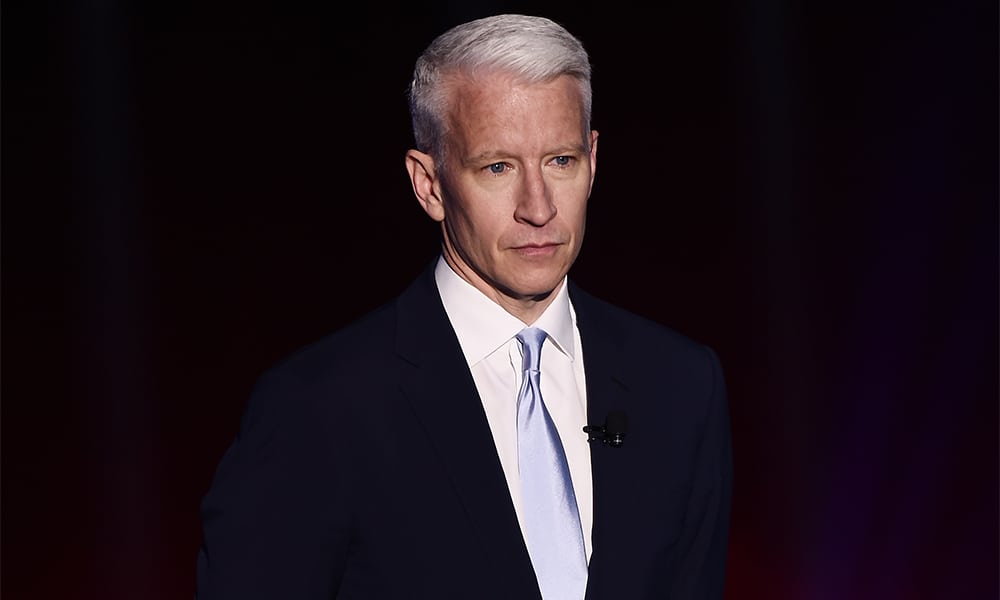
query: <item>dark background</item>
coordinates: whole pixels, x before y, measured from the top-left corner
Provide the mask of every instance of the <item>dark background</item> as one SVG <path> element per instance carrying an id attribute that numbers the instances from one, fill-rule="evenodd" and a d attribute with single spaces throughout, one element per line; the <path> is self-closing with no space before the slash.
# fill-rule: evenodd
<path id="1" fill-rule="evenodd" d="M 80 0 L 73 2 L 4 3 L 2 25 L 2 589 L 4 598 L 191 598 L 200 533 L 197 510 L 258 373 L 288 352 L 346 323 L 396 294 L 435 254 L 438 234 L 413 197 L 402 163 L 411 138 L 404 94 L 413 60 L 435 34 L 460 21 L 494 12 L 531 12 L 556 18 L 582 37 L 594 61 L 595 114 L 601 151 L 584 250 L 572 274 L 585 288 L 714 346 L 727 369 L 737 469 L 727 599 L 994 599 L 998 597 L 998 18 L 996 2 L 676 2 L 634 9 L 620 2 L 520 4 L 495 2 L 372 5 L 208 2 L 138 5 Z"/>

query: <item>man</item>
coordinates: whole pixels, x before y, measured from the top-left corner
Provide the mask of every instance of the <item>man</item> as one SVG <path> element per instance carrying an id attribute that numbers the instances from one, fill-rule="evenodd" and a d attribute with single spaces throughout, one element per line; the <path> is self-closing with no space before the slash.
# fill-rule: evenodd
<path id="1" fill-rule="evenodd" d="M 404 157 L 416 198 L 442 231 L 442 255 L 396 300 L 288 359 L 262 376 L 249 402 L 238 437 L 223 459 L 202 508 L 204 542 L 198 563 L 198 598 L 364 598 L 561 599 L 722 598 L 732 477 L 725 387 L 716 355 L 700 343 L 590 296 L 566 278 L 582 244 L 587 203 L 596 171 L 598 133 L 590 129 L 591 97 L 589 58 L 579 41 L 550 19 L 505 14 L 460 25 L 438 37 L 417 61 L 410 92 L 416 147 Z"/>

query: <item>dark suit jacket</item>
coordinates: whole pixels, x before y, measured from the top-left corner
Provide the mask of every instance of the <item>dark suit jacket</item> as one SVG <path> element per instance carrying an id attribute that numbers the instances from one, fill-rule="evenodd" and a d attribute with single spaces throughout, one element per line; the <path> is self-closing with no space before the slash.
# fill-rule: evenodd
<path id="1" fill-rule="evenodd" d="M 473 599 L 522 600 L 540 597 L 490 430 L 474 382 L 438 295 L 431 267 L 396 300 L 298 353 L 263 375 L 249 401 L 237 438 L 223 458 L 201 508 L 204 539 L 197 566 L 198 599 Z M 663 327 L 600 301 L 571 284 L 570 293 L 577 315 L 584 353 L 590 423 L 602 423 L 609 410 L 627 413 L 630 428 L 620 449 L 595 443 L 591 448 L 594 497 L 593 544 L 587 599 L 722 598 L 731 490 L 730 438 L 724 382 L 716 356 L 710 349 Z"/>

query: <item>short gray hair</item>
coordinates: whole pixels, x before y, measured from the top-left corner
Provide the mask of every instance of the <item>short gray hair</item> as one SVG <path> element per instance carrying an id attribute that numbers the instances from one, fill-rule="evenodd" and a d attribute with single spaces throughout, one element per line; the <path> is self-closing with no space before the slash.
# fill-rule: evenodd
<path id="1" fill-rule="evenodd" d="M 437 37 L 417 59 L 409 91 L 409 102 L 415 144 L 418 150 L 428 153 L 437 161 L 442 160 L 444 153 L 443 140 L 447 131 L 448 77 L 455 74 L 472 74 L 490 71 L 508 73 L 525 82 L 546 82 L 562 75 L 569 75 L 578 81 L 581 93 L 583 118 L 582 127 L 584 140 L 588 140 L 592 108 L 591 67 L 588 55 L 581 42 L 558 23 L 544 17 L 504 14 L 479 19 L 457 25 Z"/>

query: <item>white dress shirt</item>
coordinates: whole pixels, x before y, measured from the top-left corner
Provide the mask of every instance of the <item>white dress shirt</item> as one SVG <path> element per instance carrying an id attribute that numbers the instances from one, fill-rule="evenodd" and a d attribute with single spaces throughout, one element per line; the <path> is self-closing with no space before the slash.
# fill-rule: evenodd
<path id="1" fill-rule="evenodd" d="M 518 469 L 516 408 L 522 373 L 522 353 L 515 335 L 528 326 L 540 327 L 547 332 L 549 339 L 541 348 L 541 387 L 542 395 L 563 443 L 578 505 L 588 563 L 592 552 L 591 535 L 593 518 L 590 449 L 584 429 L 587 416 L 586 386 L 581 342 L 565 278 L 553 301 L 533 324 L 525 324 L 457 275 L 442 257 L 438 261 L 435 272 L 437 287 L 470 369 L 484 408 L 523 534 L 524 526 Z"/>

